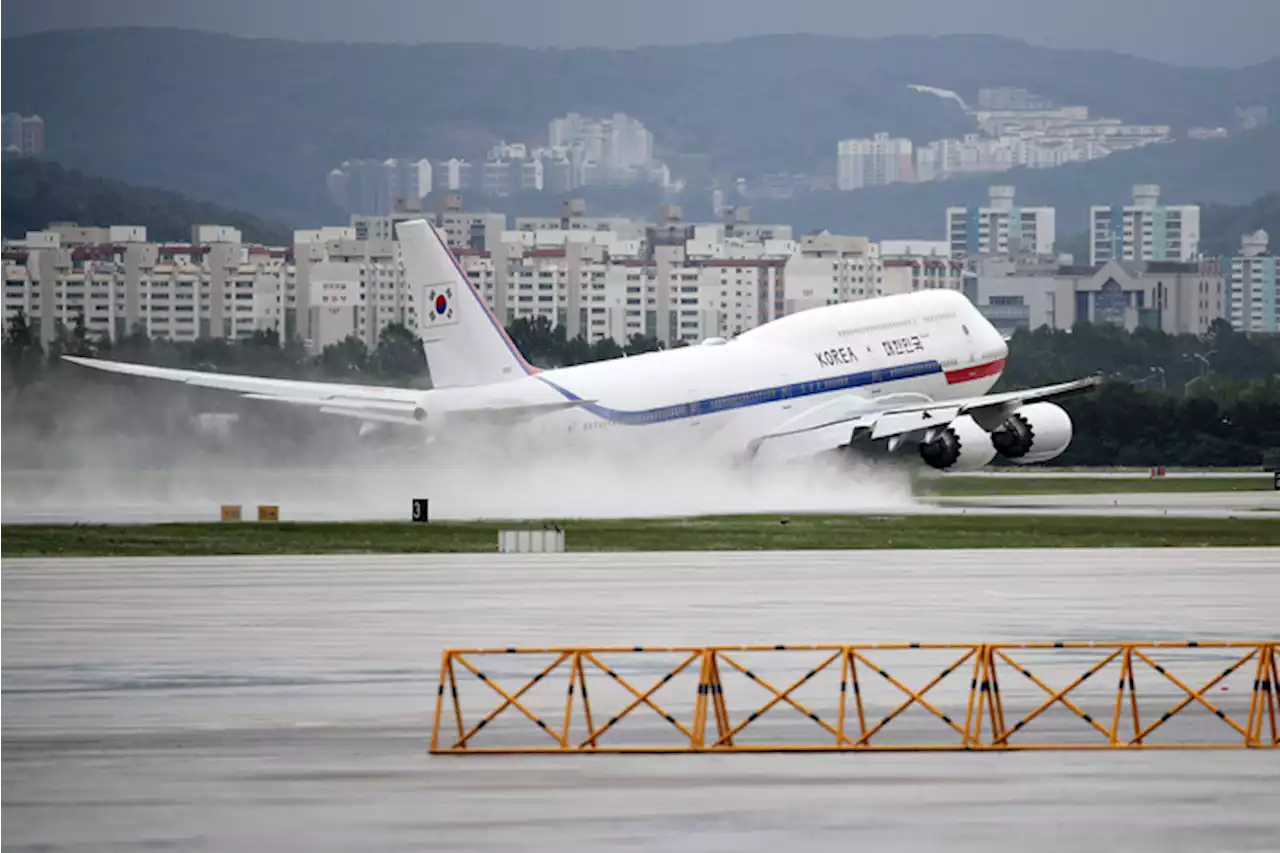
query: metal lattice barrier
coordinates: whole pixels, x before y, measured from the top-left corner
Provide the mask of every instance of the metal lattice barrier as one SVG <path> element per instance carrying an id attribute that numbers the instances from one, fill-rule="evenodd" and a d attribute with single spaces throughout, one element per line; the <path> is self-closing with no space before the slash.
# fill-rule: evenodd
<path id="1" fill-rule="evenodd" d="M 1035 642 L 984 644 L 941 643 L 684 647 L 674 646 L 455 649 L 444 651 L 430 746 L 432 754 L 939 750 L 1273 748 L 1280 746 L 1280 667 L 1276 642 Z"/>

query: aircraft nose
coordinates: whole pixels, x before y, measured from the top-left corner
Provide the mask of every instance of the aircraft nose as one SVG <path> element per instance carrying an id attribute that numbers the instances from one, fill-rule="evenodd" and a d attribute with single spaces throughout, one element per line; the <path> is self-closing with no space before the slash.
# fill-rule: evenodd
<path id="1" fill-rule="evenodd" d="M 974 318 L 981 328 L 980 339 L 984 351 L 994 353 L 996 358 L 1003 359 L 1007 357 L 1008 351 L 1008 345 L 1004 335 L 985 317 L 975 311 L 978 316 Z"/>

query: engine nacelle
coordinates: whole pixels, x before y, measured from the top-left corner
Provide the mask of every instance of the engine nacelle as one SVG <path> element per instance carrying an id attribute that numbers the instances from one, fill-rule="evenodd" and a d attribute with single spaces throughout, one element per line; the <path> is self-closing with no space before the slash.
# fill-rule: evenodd
<path id="1" fill-rule="evenodd" d="M 999 427 L 991 433 L 991 442 L 997 452 L 1016 464 L 1033 464 L 1050 460 L 1062 454 L 1067 448 L 1073 436 L 1072 422 L 1066 411 L 1056 404 L 1045 402 L 1039 402 L 1020 407 Z"/>
<path id="2" fill-rule="evenodd" d="M 947 471 L 974 471 L 982 468 L 992 461 L 996 453 L 989 433 L 981 427 L 970 417 L 966 415 L 957 418 L 930 439 L 920 444 L 920 455 L 927 464 L 936 469 Z"/>

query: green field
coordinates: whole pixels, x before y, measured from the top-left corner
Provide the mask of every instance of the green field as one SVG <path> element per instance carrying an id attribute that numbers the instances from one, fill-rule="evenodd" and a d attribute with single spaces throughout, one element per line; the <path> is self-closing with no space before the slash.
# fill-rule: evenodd
<path id="1" fill-rule="evenodd" d="M 922 476 L 916 480 L 916 493 L 921 496 L 957 497 L 1015 495 L 1156 493 L 1185 493 L 1251 491 L 1274 491 L 1271 478 L 1254 476 L 1221 476 L 1158 478 L 1126 477 L 1122 478 L 1058 477 L 1037 477 L 1034 473 L 1008 477 L 967 476 L 960 473 L 943 476 Z"/>
<path id="2" fill-rule="evenodd" d="M 562 522 L 569 551 L 651 551 L 926 548 L 1240 546 L 1280 546 L 1280 520 L 1243 518 L 1221 519 L 1052 516 L 929 516 L 803 515 L 799 516 L 743 516 L 634 520 L 570 520 Z M 444 522 L 417 525 L 406 522 L 356 523 L 244 523 L 225 524 L 95 525 L 4 525 L 1 540 L 3 556 L 178 556 L 256 554 L 494 552 L 499 528 L 536 527 L 542 523 Z"/>

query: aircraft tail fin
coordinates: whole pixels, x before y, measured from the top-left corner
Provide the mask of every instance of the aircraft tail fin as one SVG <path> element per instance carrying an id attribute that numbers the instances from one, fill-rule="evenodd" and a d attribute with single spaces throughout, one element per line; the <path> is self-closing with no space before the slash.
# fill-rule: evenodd
<path id="1" fill-rule="evenodd" d="M 521 355 L 498 320 L 462 270 L 437 230 L 424 219 L 416 219 L 396 225 L 407 282 L 421 295 L 419 326 L 433 385 L 439 387 L 484 385 L 512 380 L 537 372 Z"/>

